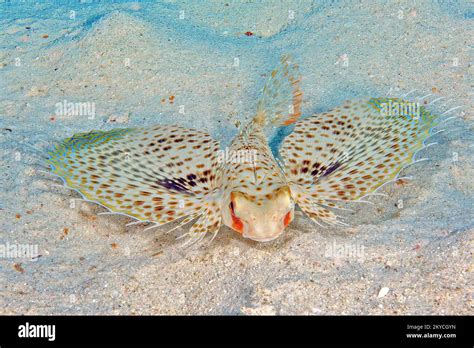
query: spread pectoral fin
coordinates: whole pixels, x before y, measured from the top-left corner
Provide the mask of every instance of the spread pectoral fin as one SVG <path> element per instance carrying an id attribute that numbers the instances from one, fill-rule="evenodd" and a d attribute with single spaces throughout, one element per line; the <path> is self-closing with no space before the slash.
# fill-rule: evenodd
<path id="1" fill-rule="evenodd" d="M 394 179 L 403 168 L 413 162 L 414 154 L 424 146 L 424 142 L 430 135 L 430 131 L 438 123 L 438 117 L 429 113 L 424 107 L 412 108 L 413 113 L 404 115 L 387 113 L 386 104 L 408 103 L 400 99 L 390 98 L 365 100 L 348 102 L 330 111 L 297 121 L 294 131 L 283 142 L 280 152 L 284 161 L 285 172 L 294 190 L 301 193 L 300 203 L 307 206 L 302 200 L 312 201 L 318 206 L 323 203 L 328 207 L 336 201 L 355 201 L 375 191 L 385 183 Z"/>
<path id="2" fill-rule="evenodd" d="M 99 203 L 113 211 L 133 217 L 141 221 L 152 222 L 159 225 L 185 217 L 198 217 L 206 214 L 208 207 L 213 206 L 218 198 L 215 193 L 220 183 L 220 170 L 216 155 L 220 145 L 206 133 L 181 127 L 160 125 L 147 128 L 116 129 L 109 131 L 99 131 L 77 134 L 61 142 L 49 152 L 49 162 L 52 171 L 63 179 L 66 185 L 81 193 L 88 200 Z M 212 225 L 201 224 L 193 230 L 197 232 L 215 231 L 220 225 L 220 221 L 212 217 Z"/>

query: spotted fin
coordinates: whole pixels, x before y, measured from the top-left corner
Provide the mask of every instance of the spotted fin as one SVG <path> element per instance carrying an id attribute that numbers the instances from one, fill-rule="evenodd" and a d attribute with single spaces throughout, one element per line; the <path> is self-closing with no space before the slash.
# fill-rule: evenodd
<path id="1" fill-rule="evenodd" d="M 118 129 L 77 134 L 63 141 L 50 151 L 48 161 L 51 166 L 51 171 L 61 177 L 67 186 L 79 192 L 88 200 L 102 205 L 114 212 L 159 225 L 187 216 L 198 219 L 191 229 L 192 232 L 217 232 L 220 226 L 220 215 L 216 203 L 216 191 L 220 181 L 220 171 L 217 159 L 218 142 L 212 139 L 207 133 L 177 126 L 158 125 L 148 128 L 138 128 Z"/>
<path id="2" fill-rule="evenodd" d="M 276 69 L 271 72 L 268 80 L 262 91 L 262 96 L 257 105 L 257 114 L 254 121 L 262 126 L 270 124 L 277 127 L 292 124 L 301 116 L 301 110 L 302 92 L 300 88 L 300 79 L 298 73 L 298 66 L 290 61 L 290 57 L 286 55 L 281 58 L 280 64 Z"/>
<path id="3" fill-rule="evenodd" d="M 343 105 L 332 110 L 299 121 L 291 134 L 284 139 L 280 153 L 284 161 L 285 172 L 298 202 L 306 213 L 321 219 L 335 220 L 335 215 L 325 216 L 327 212 L 309 208 L 312 204 L 319 207 L 335 207 L 334 201 L 354 201 L 374 192 L 385 183 L 394 179 L 403 168 L 414 161 L 414 154 L 424 146 L 424 141 L 430 136 L 432 128 L 438 124 L 439 118 L 431 114 L 422 106 L 394 98 L 376 98 L 368 100 L 347 101 Z M 399 105 L 397 113 L 392 109 L 392 105 Z"/>

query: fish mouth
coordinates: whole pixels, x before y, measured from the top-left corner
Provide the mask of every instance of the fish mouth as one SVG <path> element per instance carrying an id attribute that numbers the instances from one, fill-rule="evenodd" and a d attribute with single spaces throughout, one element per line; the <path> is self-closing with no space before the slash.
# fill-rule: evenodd
<path id="1" fill-rule="evenodd" d="M 274 240 L 278 238 L 281 234 L 282 233 L 277 233 L 277 234 L 266 237 L 256 237 L 245 235 L 242 237 L 249 239 L 250 239 L 257 242 L 269 242 Z"/>

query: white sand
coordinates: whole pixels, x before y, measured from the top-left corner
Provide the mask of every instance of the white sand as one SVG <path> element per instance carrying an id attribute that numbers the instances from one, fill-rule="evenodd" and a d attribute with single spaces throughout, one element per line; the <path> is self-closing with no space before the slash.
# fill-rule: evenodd
<path id="1" fill-rule="evenodd" d="M 168 2 L 159 5 L 115 4 L 106 8 L 88 4 L 53 9 L 45 5 L 23 5 L 22 11 L 2 3 L 0 47 L 0 140 L 0 243 L 37 245 L 42 256 L 34 262 L 26 258 L 0 258 L 0 314 L 473 314 L 473 207 L 472 102 L 470 98 L 472 18 L 465 3 L 456 7 L 424 1 L 335 2 L 330 5 L 313 5 L 306 1 L 285 2 L 277 6 L 272 0 L 260 4 L 219 1 L 205 7 L 194 2 Z M 226 145 L 235 133 L 234 121 L 250 119 L 266 75 L 283 53 L 291 53 L 299 64 L 303 79 L 305 116 L 337 105 L 345 99 L 391 95 L 397 97 L 415 88 L 419 97 L 430 93 L 447 98 L 432 105 L 437 113 L 462 104 L 463 108 L 452 113 L 461 118 L 450 125 L 451 132 L 434 138 L 440 144 L 424 151 L 423 156 L 432 160 L 406 169 L 406 174 L 415 176 L 407 185 L 388 185 L 384 191 L 388 198 L 371 198 L 375 206 L 355 206 L 350 218 L 353 227 L 321 229 L 304 216 L 298 216 L 282 238 L 270 244 L 250 243 L 224 227 L 210 246 L 189 250 L 180 248 L 175 238 L 185 230 L 164 236 L 162 228 L 143 232 L 144 226 L 125 227 L 127 218 L 95 215 L 103 209 L 73 199 L 79 196 L 51 185 L 54 181 L 34 170 L 35 153 L 23 142 L 44 148 L 45 143 L 87 130 L 160 123 L 174 123 L 207 130 Z M 95 103 L 95 118 L 55 115 L 55 105 L 64 101 Z M 77 18 L 69 18 L 72 9 Z"/>

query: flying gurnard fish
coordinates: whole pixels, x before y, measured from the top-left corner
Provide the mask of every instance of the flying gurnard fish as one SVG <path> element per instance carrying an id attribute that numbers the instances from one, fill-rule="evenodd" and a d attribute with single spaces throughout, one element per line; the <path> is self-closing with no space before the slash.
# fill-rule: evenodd
<path id="1" fill-rule="evenodd" d="M 429 113 L 423 106 L 417 115 L 400 116 L 385 112 L 387 104 L 406 103 L 400 98 L 374 98 L 366 100 L 347 101 L 332 110 L 301 119 L 302 93 L 300 89 L 297 65 L 284 56 L 278 68 L 271 72 L 253 119 L 241 129 L 228 148 L 230 153 L 255 153 L 251 161 L 222 161 L 219 143 L 204 131 L 173 125 L 157 125 L 140 128 L 126 128 L 77 134 L 60 142 L 49 153 L 50 170 L 62 179 L 66 186 L 79 192 L 85 200 L 97 203 L 116 213 L 159 226 L 176 220 L 180 223 L 175 228 L 194 222 L 186 234 L 192 242 L 201 240 L 206 235 L 216 235 L 223 223 L 246 238 L 261 242 L 271 241 L 279 236 L 295 217 L 295 204 L 311 219 L 318 224 L 338 225 L 343 224 L 334 211 L 340 202 L 359 201 L 388 182 L 394 180 L 402 169 L 414 162 L 414 155 L 425 146 L 424 141 L 432 135 L 431 130 L 440 123 L 440 118 Z M 274 128 L 291 125 L 295 128 L 282 142 L 278 156 L 273 156 L 266 134 Z"/>

